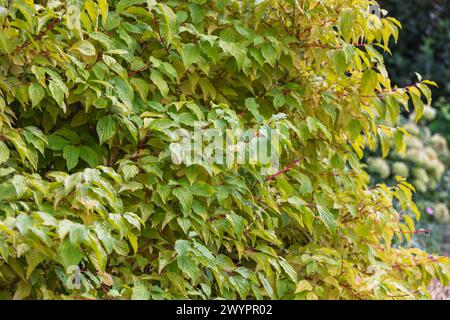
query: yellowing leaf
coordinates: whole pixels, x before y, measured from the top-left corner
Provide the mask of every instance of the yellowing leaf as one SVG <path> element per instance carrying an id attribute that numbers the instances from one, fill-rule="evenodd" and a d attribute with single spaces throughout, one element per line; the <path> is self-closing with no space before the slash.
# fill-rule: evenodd
<path id="1" fill-rule="evenodd" d="M 298 282 L 297 287 L 295 293 L 297 293 L 305 291 L 309 291 L 313 290 L 313 286 L 306 280 L 302 280 Z"/>
<path id="2" fill-rule="evenodd" d="M 338 74 L 339 75 L 343 75 L 347 68 L 346 56 L 345 55 L 344 51 L 340 50 L 336 50 L 334 54 L 333 55 L 333 61 Z"/>
<path id="3" fill-rule="evenodd" d="M 104 26 L 107 20 L 108 14 L 108 1 L 106 0 L 97 0 L 100 10 L 101 16 L 102 14 L 102 22 Z"/>
<path id="4" fill-rule="evenodd" d="M 143 280 L 135 279 L 131 297 L 132 300 L 149 300 L 150 298 L 150 293 L 146 284 Z"/>
<path id="5" fill-rule="evenodd" d="M 29 91 L 29 95 L 32 102 L 32 107 L 33 107 L 37 106 L 44 97 L 45 95 L 45 91 L 43 87 L 37 83 L 32 82 L 34 83 L 30 84 Z"/>
<path id="6" fill-rule="evenodd" d="M 0 165 L 7 161 L 9 159 L 10 155 L 9 149 L 3 141 L 0 141 Z"/>
<path id="7" fill-rule="evenodd" d="M 81 40 L 83 41 L 79 41 L 72 46 L 71 49 L 71 50 L 78 51 L 82 54 L 86 56 L 94 56 L 96 55 L 96 51 L 95 48 L 92 43 L 87 40 Z"/>
<path id="8" fill-rule="evenodd" d="M 352 9 L 347 8 L 347 9 L 342 10 L 342 14 L 340 18 L 340 28 L 346 42 L 350 41 L 352 26 L 353 28 L 354 18 L 354 14 Z"/>
<path id="9" fill-rule="evenodd" d="M 364 95 L 373 95 L 375 89 L 378 85 L 377 73 L 373 70 L 371 69 L 367 69 L 363 74 L 361 81 L 361 94 Z"/>

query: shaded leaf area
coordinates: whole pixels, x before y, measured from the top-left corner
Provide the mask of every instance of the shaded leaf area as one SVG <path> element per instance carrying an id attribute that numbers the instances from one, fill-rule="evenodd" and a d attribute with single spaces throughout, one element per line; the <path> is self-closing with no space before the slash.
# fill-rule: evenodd
<path id="1" fill-rule="evenodd" d="M 0 84 L 0 297 L 20 299 L 212 299 L 409 299 L 430 297 L 426 287 L 432 278 L 448 284 L 449 260 L 397 243 L 408 242 L 417 234 L 412 221 L 400 221 L 400 214 L 391 204 L 398 200 L 401 210 L 412 210 L 418 219 L 420 213 L 411 199 L 414 187 L 400 179 L 393 187 L 382 184 L 370 189 L 364 165 L 360 161 L 366 145 L 373 149 L 380 145 L 386 155 L 394 138 L 396 152 L 405 152 L 405 130 L 396 124 L 400 109 L 414 110 L 418 119 L 431 97 L 428 86 L 435 83 L 420 79 L 410 87 L 400 88 L 391 83 L 383 63 L 382 51 L 389 51 L 388 40 L 398 38 L 398 21 L 391 17 L 381 19 L 367 12 L 368 0 L 298 1 L 173 1 L 88 0 L 75 2 L 13 1 L 7 8 L 0 36 L 1 79 Z M 280 170 L 269 170 L 269 164 L 255 157 L 247 163 L 212 163 L 203 158 L 193 164 L 185 162 L 189 147 L 174 138 L 174 131 L 192 132 L 198 120 L 205 129 L 227 128 L 235 138 L 246 128 L 259 133 L 239 146 L 254 143 L 272 129 L 279 134 Z"/>

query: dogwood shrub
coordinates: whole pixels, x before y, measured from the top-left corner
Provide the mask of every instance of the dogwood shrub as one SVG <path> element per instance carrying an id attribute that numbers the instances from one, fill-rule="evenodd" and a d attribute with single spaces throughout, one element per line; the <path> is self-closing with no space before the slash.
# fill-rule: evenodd
<path id="1" fill-rule="evenodd" d="M 449 260 L 408 246 L 411 237 L 421 236 L 412 219 L 393 208 L 393 202 L 420 215 L 411 198 L 414 188 L 403 179 L 393 186 L 368 187 L 369 177 L 360 161 L 366 143 L 374 149 L 380 142 L 384 157 L 392 144 L 398 152 L 405 152 L 405 130 L 396 125 L 400 109 L 414 108 L 418 120 L 426 103 L 431 103 L 429 81 L 419 79 L 410 87 L 398 88 L 390 82 L 381 53 L 388 50 L 389 38 L 397 39 L 399 24 L 393 17 L 379 17 L 370 11 L 371 0 L 289 0 L 245 1 L 226 0 L 156 1 L 129 0 L 27 1 L 2 1 L 0 36 L 0 257 L 0 290 L 2 298 L 67 299 L 325 299 L 364 299 L 427 298 L 427 285 L 433 277 L 447 284 Z M 256 141 L 271 129 L 279 135 L 280 170 L 267 171 L 268 164 L 256 159 L 243 164 L 200 161 L 188 165 L 183 160 L 183 146 L 172 137 L 179 128 L 191 133 L 199 120 L 204 129 L 225 128 L 234 136 L 247 129 L 256 130 Z"/>

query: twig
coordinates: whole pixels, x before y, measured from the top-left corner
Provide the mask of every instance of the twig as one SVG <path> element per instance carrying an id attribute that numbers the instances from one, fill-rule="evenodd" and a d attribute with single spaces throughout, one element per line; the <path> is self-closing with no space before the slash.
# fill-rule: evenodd
<path id="1" fill-rule="evenodd" d="M 160 29 L 160 25 L 159 20 L 158 20 L 153 12 L 150 12 L 152 16 L 153 20 L 154 24 L 155 22 L 157 32 L 159 39 L 159 41 L 164 48 L 167 54 L 169 54 L 169 49 L 167 45 L 165 44 L 164 39 L 161 34 Z"/>
<path id="2" fill-rule="evenodd" d="M 333 49 L 341 49 L 344 47 L 341 45 L 334 46 L 317 43 L 305 43 L 307 44 L 302 44 L 298 45 L 298 47 L 303 48 L 314 48 Z M 350 44 L 356 47 L 363 47 L 371 45 L 371 43 L 358 43 L 354 44 Z"/>
<path id="3" fill-rule="evenodd" d="M 49 24 L 47 25 L 46 29 L 42 31 L 36 36 L 35 36 L 34 40 L 39 40 L 49 31 L 50 31 L 55 28 L 56 25 L 62 21 L 62 17 L 54 20 Z M 16 48 L 16 52 L 19 52 L 32 43 L 32 40 L 27 40 L 27 41 L 23 43 L 23 44 Z M 64 16 L 65 12 L 64 12 L 62 16 Z"/>
<path id="4" fill-rule="evenodd" d="M 301 158 L 297 160 L 293 163 L 289 165 L 280 171 L 272 175 L 267 177 L 266 180 L 271 180 L 287 171 L 294 167 L 296 165 L 304 159 L 304 157 L 301 157 Z"/>
<path id="5" fill-rule="evenodd" d="M 137 74 L 146 70 L 150 68 L 150 65 L 145 65 L 145 66 L 137 70 L 128 72 L 128 77 L 132 77 Z"/>

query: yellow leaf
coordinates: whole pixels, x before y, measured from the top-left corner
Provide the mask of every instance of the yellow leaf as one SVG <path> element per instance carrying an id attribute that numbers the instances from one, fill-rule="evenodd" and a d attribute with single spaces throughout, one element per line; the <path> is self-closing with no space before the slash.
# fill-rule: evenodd
<path id="1" fill-rule="evenodd" d="M 309 291 L 313 290 L 313 286 L 306 280 L 301 280 L 297 285 L 297 287 L 295 293 L 299 293 L 305 291 Z"/>

